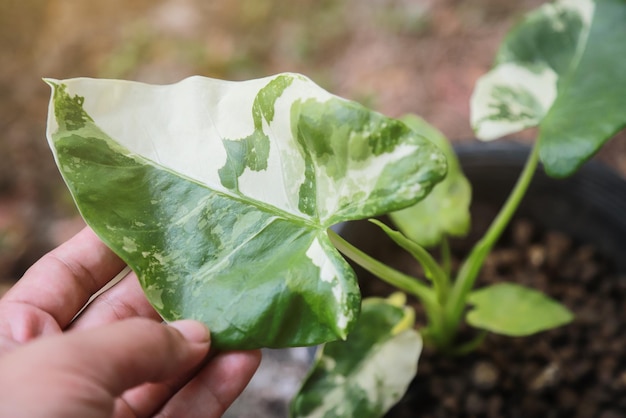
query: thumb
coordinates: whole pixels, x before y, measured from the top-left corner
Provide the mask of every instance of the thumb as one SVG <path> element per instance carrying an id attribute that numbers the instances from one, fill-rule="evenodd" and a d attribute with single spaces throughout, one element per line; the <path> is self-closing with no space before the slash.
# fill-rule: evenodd
<path id="1" fill-rule="evenodd" d="M 97 362 L 101 367 L 95 367 L 94 371 L 104 385 L 107 385 L 111 393 L 118 395 L 131 388 L 146 382 L 159 382 L 185 374 L 200 363 L 208 354 L 210 339 L 209 330 L 200 322 L 188 320 L 175 322 L 167 325 L 144 319 L 133 319 L 119 322 L 110 326 L 104 327 L 88 339 L 83 339 L 80 350 L 92 348 L 101 360 Z M 95 354 L 88 357 L 87 361 L 94 362 Z"/>
<path id="2" fill-rule="evenodd" d="M 125 391 L 146 382 L 155 382 L 167 380 L 186 374 L 207 356 L 209 348 L 209 330 L 197 321 L 176 321 L 169 326 L 148 319 L 134 318 L 91 329 L 71 332 L 64 334 L 40 339 L 14 350 L 0 358 L 0 373 L 3 377 L 0 387 L 0 411 L 8 412 L 14 407 L 19 416 L 108 416 L 105 411 L 112 411 L 115 399 Z"/>
<path id="3" fill-rule="evenodd" d="M 201 362 L 208 354 L 210 338 L 208 329 L 200 322 L 188 320 L 174 322 L 168 325 L 145 319 L 134 318 L 84 332 L 67 335 L 72 338 L 63 349 L 66 353 L 68 349 L 76 354 L 73 360 L 77 366 L 82 363 L 85 371 L 90 377 L 99 382 L 114 395 L 119 395 L 125 391 L 142 383 L 163 381 L 185 373 Z"/>

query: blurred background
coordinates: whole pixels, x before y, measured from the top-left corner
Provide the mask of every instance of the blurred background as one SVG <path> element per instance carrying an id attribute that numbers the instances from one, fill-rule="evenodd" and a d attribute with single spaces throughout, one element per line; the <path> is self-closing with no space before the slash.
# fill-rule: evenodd
<path id="1" fill-rule="evenodd" d="M 331 92 L 362 103 L 394 118 L 410 112 L 419 114 L 454 141 L 471 140 L 468 102 L 476 79 L 489 69 L 495 52 L 506 30 L 525 12 L 544 2 L 540 0 L 219 0 L 118 0 L 96 1 L 74 0 L 0 0 L 0 293 L 21 276 L 25 269 L 44 253 L 77 232 L 83 224 L 55 166 L 45 135 L 49 88 L 40 80 L 44 77 L 64 79 L 79 76 L 129 79 L 153 83 L 171 83 L 194 74 L 234 80 L 255 78 L 286 71 L 303 73 Z M 598 158 L 626 173 L 626 149 L 623 141 L 613 139 Z M 289 391 L 290 381 L 283 381 L 287 389 L 274 385 L 276 391 Z M 532 132 L 522 136 L 531 141 Z"/>
<path id="2" fill-rule="evenodd" d="M 44 134 L 50 90 L 41 77 L 64 79 L 79 76 L 129 79 L 153 83 L 171 83 L 194 74 L 234 80 L 255 78 L 286 71 L 302 72 L 331 92 L 358 101 L 392 117 L 411 112 L 419 114 L 454 139 L 470 138 L 472 133 L 468 123 L 468 102 L 475 80 L 488 69 L 501 36 L 520 14 L 542 2 L 538 0 L 509 1 L 501 0 L 179 0 L 118 0 L 96 1 L 72 0 L 0 0 L 0 281 L 4 290 L 46 251 L 74 234 L 83 226 L 54 163 Z"/>
<path id="3" fill-rule="evenodd" d="M 99 77 L 128 79 L 154 83 L 171 83 L 194 74 L 233 80 L 255 78 L 286 71 L 302 72 L 331 92 L 362 103 L 394 118 L 410 112 L 419 114 L 456 142 L 473 138 L 469 123 L 469 99 L 476 79 L 488 70 L 498 45 L 507 29 L 525 12 L 544 2 L 540 0 L 342 0 L 133 0 L 86 1 L 82 0 L 0 0 L 0 292 L 20 277 L 24 270 L 45 252 L 74 234 L 83 225 L 58 173 L 44 135 L 50 91 L 41 78 Z M 626 173 L 626 143 L 616 138 L 602 152 L 599 159 Z M 532 140 L 532 131 L 520 137 Z"/>

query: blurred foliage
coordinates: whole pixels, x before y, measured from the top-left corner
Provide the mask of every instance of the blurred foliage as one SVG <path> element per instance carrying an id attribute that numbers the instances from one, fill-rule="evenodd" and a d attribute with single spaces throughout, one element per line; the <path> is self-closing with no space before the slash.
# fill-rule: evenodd
<path id="1" fill-rule="evenodd" d="M 333 48 L 345 42 L 350 28 L 344 21 L 347 10 L 345 2 L 327 0 L 321 1 L 305 0 L 295 1 L 279 0 L 263 1 L 255 0 L 225 1 L 214 1 L 209 5 L 195 4 L 193 10 L 178 6 L 178 11 L 171 14 L 166 6 L 158 15 L 143 16 L 131 22 L 123 32 L 117 45 L 108 52 L 103 60 L 97 76 L 111 78 L 136 78 L 144 68 L 169 62 L 188 68 L 189 73 L 208 75 L 215 78 L 246 79 L 271 74 L 273 67 L 291 67 L 291 71 L 306 71 L 312 76 L 323 68 L 318 63 L 328 57 Z"/>

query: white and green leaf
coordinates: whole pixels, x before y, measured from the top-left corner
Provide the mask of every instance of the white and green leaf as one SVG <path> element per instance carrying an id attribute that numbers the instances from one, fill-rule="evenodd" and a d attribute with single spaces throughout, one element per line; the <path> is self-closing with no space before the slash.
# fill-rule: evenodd
<path id="1" fill-rule="evenodd" d="M 430 194 L 416 205 L 389 214 L 391 219 L 401 232 L 412 240 L 423 246 L 428 247 L 439 244 L 445 236 L 463 236 L 468 232 L 470 225 L 470 215 L 469 208 L 471 201 L 471 185 L 463 173 L 455 153 L 447 138 L 439 131 L 419 117 L 409 114 L 401 119 L 410 128 L 428 138 L 439 147 L 446 156 L 448 163 L 448 171 L 445 179 L 436 186 Z"/>
<path id="2" fill-rule="evenodd" d="M 495 68 L 478 81 L 471 102 L 471 119 L 478 138 L 490 140 L 531 127 L 539 126 L 538 141 L 540 156 L 548 174 L 558 177 L 570 175 L 596 152 L 605 142 L 626 125 L 626 3 L 622 0 L 562 0 L 546 4 L 530 14 L 508 34 L 498 53 Z"/>
<path id="3" fill-rule="evenodd" d="M 291 415 L 298 418 L 302 417 L 367 418 L 381 417 L 403 396 L 417 371 L 417 366 L 422 347 L 422 340 L 418 332 L 414 329 L 414 313 L 411 308 L 404 306 L 404 295 L 396 294 L 388 299 L 371 298 L 364 300 L 361 315 L 354 330 L 345 341 L 338 341 L 325 344 L 318 353 L 315 365 L 291 404 Z"/>
<path id="4" fill-rule="evenodd" d="M 468 303 L 474 307 L 467 313 L 467 322 L 472 326 L 502 335 L 517 337 L 526 336 L 567 324 L 573 320 L 573 314 L 563 305 L 536 290 L 512 283 L 500 283 L 471 292 L 468 298 Z"/>
<path id="5" fill-rule="evenodd" d="M 244 82 L 229 82 L 194 76 L 172 85 L 158 86 L 126 81 L 85 79 L 47 80 L 54 90 L 49 109 L 48 138 L 60 170 L 86 222 L 135 271 L 151 303 L 165 319 L 194 318 L 205 322 L 212 330 L 214 344 L 221 348 L 279 347 L 314 344 L 345 337 L 357 319 L 361 300 L 353 271 L 330 243 L 325 229 L 337 222 L 368 217 L 407 206 L 421 199 L 445 173 L 445 159 L 431 143 L 401 123 L 330 94 L 301 75 L 283 74 Z"/>

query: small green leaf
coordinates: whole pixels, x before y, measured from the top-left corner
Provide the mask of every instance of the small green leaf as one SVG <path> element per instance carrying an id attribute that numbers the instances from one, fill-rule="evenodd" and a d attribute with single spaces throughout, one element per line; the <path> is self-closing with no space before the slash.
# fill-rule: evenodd
<path id="1" fill-rule="evenodd" d="M 501 283 L 474 291 L 468 296 L 468 303 L 474 306 L 467 316 L 467 322 L 474 327 L 504 335 L 516 337 L 525 336 L 567 324 L 573 320 L 573 315 L 567 308 L 540 292 L 517 284 L 509 283 Z"/>
<path id="2" fill-rule="evenodd" d="M 463 236 L 469 231 L 470 223 L 469 207 L 471 202 L 471 185 L 464 175 L 454 151 L 446 137 L 440 132 L 417 116 L 409 115 L 402 118 L 403 122 L 413 130 L 431 141 L 445 154 L 448 162 L 448 172 L 446 178 L 436 186 L 428 196 L 416 205 L 390 214 L 391 219 L 401 232 L 412 240 L 425 247 L 437 245 L 446 235 L 455 236 Z"/>
<path id="3" fill-rule="evenodd" d="M 62 81 L 47 80 L 53 89 L 48 122 L 48 138 L 57 163 L 83 217 L 103 241 L 133 268 L 150 302 L 167 321 L 190 317 L 205 322 L 211 330 L 214 346 L 223 349 L 312 345 L 345 337 L 357 319 L 361 298 L 354 273 L 330 242 L 326 229 L 341 221 L 366 218 L 413 204 L 425 196 L 446 171 L 445 159 L 434 146 L 401 123 L 328 93 L 302 75 L 284 74 L 262 79 L 234 83 L 194 76 L 172 85 L 160 86 L 117 80 L 74 79 Z"/>
<path id="4" fill-rule="evenodd" d="M 372 298 L 363 301 L 362 312 L 355 328 L 346 341 L 338 341 L 325 344 L 319 351 L 315 365 L 299 392 L 291 403 L 292 417 L 357 417 L 361 418 L 380 417 L 400 399 L 417 372 L 417 365 L 422 346 L 422 341 L 418 332 L 413 329 L 414 321 L 414 314 L 411 308 L 403 306 L 403 300 L 398 301 L 396 295 L 387 300 Z"/>
<path id="5" fill-rule="evenodd" d="M 562 0 L 544 5 L 530 14 L 508 34 L 497 56 L 495 68 L 479 80 L 471 100 L 472 124 L 479 138 L 489 140 L 537 125 L 540 157 L 549 175 L 563 177 L 572 174 L 610 138 L 626 125 L 626 20 L 626 3 L 622 0 Z"/>

